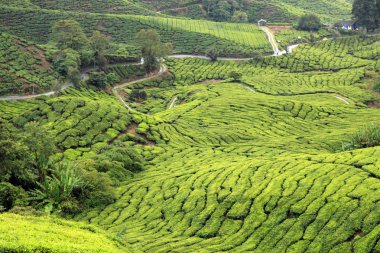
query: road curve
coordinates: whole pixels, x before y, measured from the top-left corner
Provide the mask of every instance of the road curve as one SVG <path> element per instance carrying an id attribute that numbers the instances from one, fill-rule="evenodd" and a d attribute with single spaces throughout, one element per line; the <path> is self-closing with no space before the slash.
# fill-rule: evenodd
<path id="1" fill-rule="evenodd" d="M 121 84 L 113 87 L 113 92 L 115 95 L 120 101 L 129 111 L 133 110 L 123 99 L 119 94 L 118 91 L 118 89 L 134 84 L 147 81 L 152 80 L 160 76 L 168 70 L 166 65 L 162 64 L 161 63 L 160 69 L 158 72 L 153 75 L 145 77 L 141 79 L 136 80 L 124 83 Z"/>
<path id="2" fill-rule="evenodd" d="M 167 70 L 166 66 L 162 65 L 159 72 L 155 75 L 150 77 L 143 78 L 132 82 L 122 84 L 114 87 L 113 91 L 115 94 L 123 104 L 125 106 L 130 110 L 132 109 L 122 99 L 117 93 L 117 89 L 129 85 L 136 83 L 141 82 L 147 81 L 155 78 L 160 75 Z M 7 101 L 27 99 L 38 98 L 36 97 L 56 95 L 58 91 L 52 91 L 39 94 L 22 96 L 14 96 L 0 97 L 0 101 Z M 277 43 L 273 34 L 268 27 L 260 27 L 267 35 L 268 39 L 272 46 L 274 53 L 272 56 L 278 56 L 286 53 L 286 51 L 279 51 Z M 172 55 L 167 57 L 172 58 L 181 59 L 190 58 L 194 58 L 210 60 L 210 58 L 206 56 L 199 55 L 179 54 L 177 55 Z M 245 61 L 253 59 L 251 58 L 238 58 L 222 57 L 218 57 L 218 60 L 223 61 Z M 73 86 L 73 82 L 69 82 L 61 87 L 59 92 Z M 83 72 L 81 76 L 82 81 L 88 79 L 87 71 Z M 293 49 L 300 45 L 296 44 L 288 47 L 288 53 L 291 53 Z M 145 62 L 141 58 L 141 62 L 133 64 L 136 65 L 141 65 Z"/>
<path id="3" fill-rule="evenodd" d="M 68 82 L 59 89 L 59 91 L 52 91 L 38 94 L 32 95 L 18 96 L 14 96 L 0 97 L 0 101 L 8 101 L 17 100 L 30 99 L 39 97 L 44 96 L 51 96 L 57 94 L 58 92 L 66 89 L 73 86 L 73 84 L 72 82 Z M 81 75 L 81 80 L 84 81 L 88 79 L 88 77 L 87 72 L 83 72 Z"/>

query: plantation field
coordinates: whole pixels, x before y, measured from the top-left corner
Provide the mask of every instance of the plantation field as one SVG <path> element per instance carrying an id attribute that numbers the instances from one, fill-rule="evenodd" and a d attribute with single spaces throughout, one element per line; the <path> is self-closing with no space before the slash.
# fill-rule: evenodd
<path id="1" fill-rule="evenodd" d="M 323 253 L 334 248 L 339 253 L 341 249 L 362 248 L 365 253 L 374 247 L 379 211 L 376 202 L 379 191 L 377 187 L 378 163 L 378 148 L 342 153 L 334 152 L 347 137 L 347 132 L 353 131 L 380 116 L 378 110 L 348 105 L 330 95 L 310 95 L 287 97 L 258 94 L 239 84 L 224 83 L 207 85 L 202 91 L 199 87 L 193 100 L 157 114 L 163 121 L 158 128 L 161 135 L 169 140 L 164 153 L 153 160 L 153 165 L 122 188 L 117 202 L 103 210 L 93 211 L 79 218 L 102 226 L 112 233 L 125 232 L 125 238 L 139 249 L 148 252 L 218 252 L 222 251 L 245 252 L 249 251 L 264 252 L 301 252 L 322 249 Z M 337 231 L 339 236 L 330 236 Z"/>
<path id="2" fill-rule="evenodd" d="M 108 236 L 115 236 L 133 250 L 144 252 L 331 252 L 380 252 L 380 147 L 345 150 L 351 135 L 371 123 L 378 123 L 380 108 L 369 108 L 364 102 L 378 99 L 379 95 L 369 89 L 378 76 L 379 64 L 379 37 L 360 38 L 352 37 L 319 42 L 314 45 L 302 45 L 291 54 L 246 61 L 211 61 L 203 59 L 165 59 L 168 73 L 154 80 L 133 83 L 120 89 L 119 94 L 134 110 L 128 110 L 113 94 L 87 89 L 67 89 L 59 96 L 22 101 L 0 102 L 0 115 L 19 128 L 32 121 L 49 128 L 59 151 L 53 157 L 55 161 L 68 160 L 81 162 L 100 155 L 111 145 L 127 145 L 135 148 L 146 160 L 145 170 L 134 172 L 109 171 L 119 178 L 116 200 L 109 205 L 91 209 L 75 216 L 74 220 L 90 224 L 85 226 L 63 222 L 59 225 L 75 226 L 75 235 L 94 225 L 105 230 Z M 174 19 L 148 18 L 140 16 L 128 16 L 128 20 L 191 33 L 209 33 L 213 23 L 203 27 L 195 21 L 184 24 Z M 110 65 L 106 72 L 116 72 L 121 79 L 139 71 L 139 65 Z M 111 238 L 103 238 L 104 232 L 94 228 L 98 232 L 90 235 L 101 237 L 109 247 L 118 247 Z M 146 99 L 133 100 L 131 94 L 135 91 L 146 91 Z M 16 224 L 16 235 L 23 223 L 40 218 L 13 218 L 22 222 Z M 229 75 L 232 70 L 242 73 L 240 80 L 234 81 Z M 237 32 L 232 24 L 220 24 L 232 33 Z M 6 237 L 1 243 L 13 242 L 11 237 Z M 250 31 L 254 32 L 255 26 L 242 26 Z M 6 229 L 8 234 L 12 235 L 12 229 Z M 229 35 L 219 35 L 227 40 Z M 12 244 L 12 251 L 17 245 Z"/>
<path id="3" fill-rule="evenodd" d="M 55 98 L 46 97 L 35 100 L 0 102 L 0 107 L 1 117 L 13 122 L 16 126 L 21 127 L 30 122 L 36 121 L 40 124 L 48 126 L 54 137 L 55 144 L 60 151 L 51 159 L 58 161 L 64 159 L 74 161 L 93 157 L 100 153 L 106 148 L 118 142 L 122 142 L 128 145 L 135 145 L 139 146 L 138 151 L 148 159 L 155 156 L 155 154 L 161 152 L 161 148 L 155 147 L 155 141 L 160 142 L 160 136 L 155 128 L 157 121 L 155 118 L 148 118 L 143 115 L 130 114 L 127 109 L 122 106 L 116 98 L 105 93 L 88 90 L 79 91 L 74 89 L 68 89 L 61 92 L 62 96 Z M 134 123 L 140 124 L 139 127 L 131 129 L 130 125 Z M 125 177 L 129 174 L 126 170 Z"/>
<path id="4" fill-rule="evenodd" d="M 4 6 L 0 11 L 0 31 L 4 31 L 38 43 L 47 43 L 52 24 L 56 21 L 69 18 L 77 20 L 88 34 L 91 34 L 94 29 L 98 29 L 111 36 L 113 42 L 122 43 L 136 46 L 134 39 L 136 33 L 142 29 L 146 29 L 151 28 L 157 30 L 160 34 L 163 42 L 172 42 L 175 53 L 187 53 L 204 54 L 210 46 L 214 46 L 219 49 L 222 55 L 238 55 L 249 56 L 254 52 L 270 53 L 272 50 L 264 32 L 261 31 L 257 26 L 249 24 L 240 24 L 218 23 L 207 21 L 186 20 L 173 18 L 155 17 L 149 16 L 107 14 L 82 13 L 70 11 L 59 11 L 43 9 L 23 8 L 17 8 Z"/>
<path id="5" fill-rule="evenodd" d="M 31 3 L 43 9 L 65 10 L 74 11 L 78 11 L 98 13 L 113 13 L 128 14 L 151 15 L 156 15 L 156 13 L 147 9 L 134 1 L 122 0 L 114 0 L 110 1 L 104 0 L 84 0 L 80 1 L 70 0 L 59 1 L 53 0 L 31 0 Z"/>
<path id="6" fill-rule="evenodd" d="M 351 8 L 351 4 L 349 1 L 343 0 L 327 1 L 329 0 L 307 1 L 303 0 L 299 1 L 291 0 L 274 0 L 273 2 L 282 9 L 283 9 L 292 14 L 298 17 L 306 13 L 312 13 L 317 15 L 324 21 L 332 22 L 337 20 L 341 20 L 350 19 Z"/>
<path id="7" fill-rule="evenodd" d="M 61 219 L 46 217 L 28 217 L 12 214 L 0 214 L 0 231 L 2 235 L 0 239 L 0 251 L 5 252 L 61 252 L 108 252 L 112 253 L 121 252 L 135 252 L 130 248 L 125 244 L 120 242 L 106 234 L 105 232 L 93 226 L 82 223 L 71 222 Z"/>
<path id="8" fill-rule="evenodd" d="M 254 0 L 247 4 L 247 3 L 240 6 L 241 10 L 246 12 L 249 14 L 249 18 L 256 22 L 262 18 L 272 23 L 291 23 L 297 20 L 302 15 L 308 13 L 312 13 L 317 15 L 325 22 L 333 23 L 334 21 L 341 20 L 350 19 L 351 7 L 351 1 L 341 0 L 336 0 L 332 1 L 324 0 L 307 1 L 303 0 L 299 1 L 293 0 L 272 0 L 266 1 Z M 210 18 L 207 14 L 207 2 L 197 1 L 185 1 L 173 0 L 169 1 L 149 0 L 141 0 L 141 2 L 146 3 L 165 14 L 183 16 L 197 19 L 202 18 Z"/>
<path id="9" fill-rule="evenodd" d="M 377 108 L 367 108 L 362 102 L 374 95 L 363 89 L 364 75 L 354 71 L 367 72 L 377 60 L 372 60 L 361 68 L 353 61 L 348 65 L 344 62 L 337 62 L 336 66 L 342 70 L 322 72 L 323 66 L 316 66 L 314 76 L 307 73 L 293 72 L 291 68 L 263 67 L 259 61 L 254 64 L 223 62 L 214 63 L 198 59 L 185 59 L 167 61 L 172 77 L 168 80 L 139 84 L 132 88 L 144 88 L 149 93 L 145 105 L 136 105 L 137 110 L 148 111 L 161 120 L 157 131 L 168 143 L 160 145 L 165 151 L 153 159 L 148 169 L 120 188 L 118 199 L 115 203 L 103 209 L 91 211 L 77 218 L 105 227 L 110 233 L 122 233 L 128 242 L 143 252 L 374 252 L 380 251 L 379 236 L 379 157 L 380 151 L 379 147 L 341 152 L 342 143 L 347 142 L 350 134 L 372 122 L 377 122 L 380 112 Z M 315 48 L 323 47 L 331 57 L 346 51 L 347 45 L 353 44 L 344 40 L 333 42 L 325 42 Z M 227 72 L 239 69 L 244 75 L 241 83 L 225 82 Z M 376 38 L 353 47 L 358 52 L 361 47 L 374 47 Z M 249 80 L 255 85 L 272 74 L 273 78 L 260 87 L 250 85 Z M 179 98 L 173 108 L 167 109 L 174 97 Z M 292 80 L 299 80 L 294 85 L 290 85 Z M 342 99 L 345 95 L 346 104 Z"/>
<path id="10" fill-rule="evenodd" d="M 59 77 L 57 73 L 53 71 L 52 66 L 46 59 L 43 50 L 34 45 L 5 33 L 0 33 L 0 96 L 5 94 L 30 93 L 35 92 L 37 93 L 48 89 L 59 83 Z"/>

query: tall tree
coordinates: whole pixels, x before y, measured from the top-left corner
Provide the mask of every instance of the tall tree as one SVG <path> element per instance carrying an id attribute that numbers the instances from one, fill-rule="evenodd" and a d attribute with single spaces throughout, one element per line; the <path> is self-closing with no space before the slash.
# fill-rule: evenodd
<path id="1" fill-rule="evenodd" d="M 52 39 L 57 45 L 60 50 L 70 48 L 77 51 L 82 49 L 88 42 L 88 40 L 80 25 L 77 21 L 73 20 L 61 20 L 54 23 L 52 29 Z"/>
<path id="2" fill-rule="evenodd" d="M 364 27 L 369 31 L 374 31 L 375 29 L 380 27 L 380 0 L 355 0 L 353 4 L 352 14 L 353 14 L 357 21 L 357 24 Z"/>
<path id="3" fill-rule="evenodd" d="M 317 16 L 313 14 L 308 14 L 301 16 L 298 22 L 298 29 L 306 31 L 315 31 L 319 30 L 322 26 L 321 22 L 318 16 Z"/>
<path id="4" fill-rule="evenodd" d="M 218 2 L 214 9 L 210 12 L 212 13 L 210 14 L 215 21 L 226 21 L 230 19 L 231 17 L 231 10 L 230 12 L 231 5 L 226 1 L 222 1 Z"/>
<path id="5" fill-rule="evenodd" d="M 163 57 L 171 52 L 171 43 L 162 44 L 160 39 L 160 35 L 154 30 L 150 29 L 148 30 L 142 30 L 136 34 L 136 41 L 139 46 L 140 44 L 142 54 L 144 61 L 145 70 L 149 72 L 154 70 L 158 68 L 159 64 L 158 63 L 158 58 Z"/>
<path id="6" fill-rule="evenodd" d="M 90 41 L 91 47 L 94 52 L 94 61 L 98 66 L 103 67 L 107 64 L 107 60 L 104 55 L 105 54 L 105 50 L 108 49 L 110 44 L 107 36 L 98 31 L 95 31 L 90 39 Z"/>
<path id="7" fill-rule="evenodd" d="M 235 11 L 231 19 L 232 22 L 239 23 L 247 23 L 248 21 L 248 16 L 246 12 L 240 11 Z"/>

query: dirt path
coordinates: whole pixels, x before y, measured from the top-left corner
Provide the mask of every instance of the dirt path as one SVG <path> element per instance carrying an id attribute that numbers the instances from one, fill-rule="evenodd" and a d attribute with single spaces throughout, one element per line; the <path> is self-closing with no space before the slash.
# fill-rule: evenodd
<path id="1" fill-rule="evenodd" d="M 167 71 L 167 66 L 161 65 L 160 71 L 154 75 L 130 82 L 124 83 L 113 88 L 113 92 L 118 98 L 122 104 L 130 110 L 132 110 L 132 108 L 126 104 L 126 103 L 118 93 L 117 90 L 123 87 L 137 83 L 146 81 L 151 80 L 159 76 L 163 73 Z M 15 100 L 30 99 L 39 97 L 44 96 L 50 96 L 54 95 L 58 93 L 58 91 L 52 91 L 39 94 L 22 96 L 14 96 L 0 97 L 0 101 L 8 101 Z M 278 56 L 286 53 L 286 51 L 279 51 L 278 45 L 273 34 L 268 27 L 260 27 L 267 35 L 267 37 L 272 46 L 274 52 L 273 56 Z M 194 58 L 210 60 L 210 58 L 206 56 L 196 55 L 178 54 L 180 55 L 172 55 L 168 57 L 171 58 L 182 59 L 189 58 Z M 218 60 L 225 61 L 247 61 L 253 58 L 239 58 L 219 57 Z M 59 91 L 61 91 L 73 86 L 73 82 L 69 82 L 61 87 Z M 87 73 L 89 71 L 87 69 L 81 76 L 82 80 L 86 80 L 88 77 Z M 289 47 L 288 53 L 291 53 L 293 49 L 300 45 L 297 44 Z M 142 58 L 140 63 L 136 63 L 133 65 L 140 65 L 144 63 Z"/>
<path id="2" fill-rule="evenodd" d="M 294 49 L 300 45 L 298 44 L 292 45 L 288 47 L 288 53 L 286 50 L 280 51 L 279 48 L 278 44 L 272 31 L 267 27 L 261 26 L 263 27 L 260 27 L 266 34 L 269 41 L 272 46 L 274 52 L 273 56 L 278 56 L 293 52 L 293 48 Z"/>
<path id="3" fill-rule="evenodd" d="M 331 92 L 332 93 L 320 92 L 315 92 L 311 93 L 295 94 L 290 94 L 286 96 L 295 96 L 304 95 L 321 94 L 331 94 L 336 98 L 340 100 L 345 103 L 345 104 L 350 105 L 350 102 L 347 100 L 348 99 L 343 97 L 338 94 Z M 277 96 L 282 96 L 284 95 L 280 95 L 270 94 L 264 93 L 256 90 L 252 87 L 248 85 L 244 84 L 242 84 L 245 88 L 255 93 L 260 93 L 268 95 Z"/>
<path id="4" fill-rule="evenodd" d="M 341 97 L 337 95 L 334 96 L 334 97 L 342 101 L 347 104 L 350 104 L 346 99 Z"/>
<path id="5" fill-rule="evenodd" d="M 174 98 L 170 104 L 168 108 L 168 109 L 172 109 L 175 105 L 175 104 L 178 99 L 178 97 L 174 97 Z"/>
<path id="6" fill-rule="evenodd" d="M 51 96 L 56 94 L 60 91 L 62 91 L 68 88 L 73 86 L 73 82 L 69 82 L 64 85 L 57 91 L 53 91 L 37 94 L 33 95 L 17 96 L 12 96 L 0 97 L 0 101 L 8 101 L 17 100 L 30 99 L 39 97 L 44 96 Z M 84 81 L 88 79 L 87 71 L 81 74 L 81 80 Z"/>
<path id="7" fill-rule="evenodd" d="M 166 66 L 167 65 L 161 64 L 160 69 L 158 72 L 153 75 L 145 77 L 144 78 L 128 82 L 113 87 L 113 92 L 115 95 L 125 107 L 129 110 L 133 110 L 123 99 L 118 92 L 118 89 L 124 88 L 124 87 L 138 83 L 147 81 L 152 80 L 160 76 L 168 70 Z"/>

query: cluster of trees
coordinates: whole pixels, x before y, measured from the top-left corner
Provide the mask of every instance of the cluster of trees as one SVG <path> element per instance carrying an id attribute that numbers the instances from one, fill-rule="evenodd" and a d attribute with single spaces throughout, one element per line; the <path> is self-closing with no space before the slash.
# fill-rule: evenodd
<path id="1" fill-rule="evenodd" d="M 77 86 L 81 80 L 81 76 L 80 67 L 91 65 L 97 66 L 101 69 L 105 68 L 107 64 L 107 60 L 105 56 L 105 52 L 110 46 L 110 42 L 107 36 L 96 30 L 91 37 L 88 39 L 79 23 L 73 20 L 61 20 L 53 24 L 52 31 L 52 40 L 56 46 L 57 50 L 53 53 L 53 63 L 58 72 L 64 76 L 66 76 Z M 142 57 L 144 58 L 144 66 L 146 71 L 149 72 L 156 70 L 159 66 L 159 59 L 170 53 L 173 46 L 169 43 L 161 43 L 160 35 L 154 30 L 150 29 L 148 30 L 142 30 L 136 34 L 136 42 L 141 48 Z M 95 71 L 90 74 L 88 83 L 102 89 L 119 81 L 117 75 L 112 73 L 107 74 L 102 71 Z"/>
<path id="2" fill-rule="evenodd" d="M 313 14 L 307 14 L 302 16 L 301 16 L 298 22 L 297 29 L 305 31 L 317 31 L 323 26 L 319 17 Z"/>
<path id="3" fill-rule="evenodd" d="M 223 0 L 204 0 L 202 1 L 208 15 L 215 21 L 221 21 L 244 22 L 248 22 L 248 15 L 246 11 L 251 4 L 251 0 L 227 0 L 229 1 Z"/>
<path id="4" fill-rule="evenodd" d="M 115 199 L 114 185 L 132 173 L 143 169 L 143 161 L 140 155 L 133 149 L 121 143 L 109 146 L 101 151 L 94 157 L 74 162 L 67 162 L 53 163 L 51 157 L 57 150 L 54 144 L 54 139 L 46 129 L 34 122 L 26 124 L 23 129 L 19 130 L 6 121 L 0 119 L 0 211 L 19 210 L 40 210 L 49 213 L 75 214 L 87 208 L 103 206 L 112 203 Z"/>
<path id="5" fill-rule="evenodd" d="M 141 49 L 141 53 L 144 60 L 144 67 L 147 72 L 155 71 L 159 66 L 159 59 L 169 54 L 172 50 L 172 43 L 161 43 L 160 34 L 159 36 L 158 32 L 152 29 L 144 30 L 144 29 L 137 33 L 135 38 L 137 45 L 139 45 Z"/>
<path id="6" fill-rule="evenodd" d="M 353 14 L 357 22 L 357 25 L 364 27 L 369 31 L 373 31 L 379 28 L 380 26 L 380 0 L 355 0 L 353 4 L 352 14 Z"/>
<path id="7" fill-rule="evenodd" d="M 105 56 L 105 52 L 109 47 L 109 40 L 107 36 L 98 31 L 95 31 L 90 38 L 87 37 L 79 23 L 74 20 L 61 20 L 53 23 L 52 30 L 51 39 L 58 50 L 54 51 L 52 58 L 54 65 L 58 72 L 64 76 L 66 76 L 76 85 L 80 83 L 81 78 L 81 74 L 80 70 L 81 66 L 85 66 L 93 64 L 103 68 L 107 64 L 107 60 Z"/>

